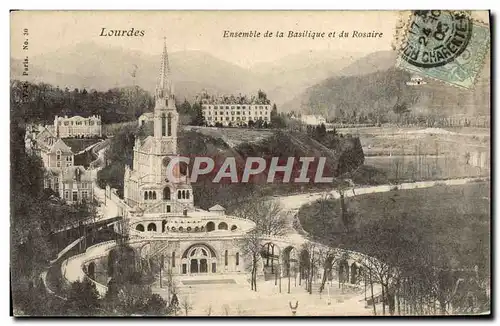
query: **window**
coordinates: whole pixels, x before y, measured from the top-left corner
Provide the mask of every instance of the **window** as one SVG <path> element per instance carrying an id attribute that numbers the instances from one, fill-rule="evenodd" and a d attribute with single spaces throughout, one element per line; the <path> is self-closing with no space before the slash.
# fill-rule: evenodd
<path id="1" fill-rule="evenodd" d="M 57 161 L 57 165 L 56 163 L 57 167 L 61 167 L 61 162 L 59 161 Z"/>
<path id="2" fill-rule="evenodd" d="M 88 192 L 86 191 L 82 191 L 81 196 L 82 194 L 82 200 L 84 200 L 88 199 Z"/>
<path id="3" fill-rule="evenodd" d="M 236 258 L 235 261 L 235 265 L 238 266 L 239 264 L 239 252 L 237 252 L 235 258 Z"/>
<path id="4" fill-rule="evenodd" d="M 175 257 L 175 251 L 173 251 L 172 254 L 172 259 L 171 257 L 172 263 L 172 267 L 175 267 L 175 262 L 176 264 Z"/>
<path id="5" fill-rule="evenodd" d="M 69 200 L 70 198 L 70 196 L 69 191 L 65 191 L 64 194 L 64 198 L 65 200 Z"/>
<path id="6" fill-rule="evenodd" d="M 78 192 L 74 191 L 76 192 L 73 192 L 73 195 L 72 200 L 76 202 L 77 200 L 78 202 Z"/>
<path id="7" fill-rule="evenodd" d="M 178 199 L 181 199 L 182 198 L 182 194 L 181 191 L 178 191 Z"/>
<path id="8" fill-rule="evenodd" d="M 170 188 L 169 187 L 165 187 L 163 190 L 163 200 L 170 200 L 171 198 Z"/>
<path id="9" fill-rule="evenodd" d="M 172 116 L 169 112 L 167 119 L 167 136 L 171 136 L 172 132 Z"/>
<path id="10" fill-rule="evenodd" d="M 58 150 L 56 154 L 56 158 L 58 161 L 61 160 L 61 151 Z"/>
<path id="11" fill-rule="evenodd" d="M 66 162 L 66 167 L 68 167 L 72 166 L 72 163 L 70 162 Z"/>
<path id="12" fill-rule="evenodd" d="M 161 134 L 162 136 L 166 136 L 166 118 L 165 114 L 162 114 L 161 121 L 161 125 L 162 129 Z"/>
<path id="13" fill-rule="evenodd" d="M 170 213 L 171 211 L 171 206 L 169 205 L 167 205 L 166 209 L 167 213 Z"/>
<path id="14" fill-rule="evenodd" d="M 71 162 L 72 161 L 72 157 L 71 156 L 67 156 L 66 159 L 67 162 Z"/>
<path id="15" fill-rule="evenodd" d="M 225 250 L 224 258 L 224 262 L 225 266 L 228 266 L 228 250 Z"/>

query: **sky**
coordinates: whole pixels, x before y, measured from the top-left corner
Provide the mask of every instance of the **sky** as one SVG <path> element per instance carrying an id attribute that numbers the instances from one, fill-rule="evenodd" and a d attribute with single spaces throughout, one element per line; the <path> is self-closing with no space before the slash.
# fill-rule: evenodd
<path id="1" fill-rule="evenodd" d="M 146 52 L 155 55 L 160 53 L 162 48 L 159 44 L 166 38 L 169 51 L 198 50 L 205 51 L 219 58 L 247 68 L 260 62 L 270 62 L 295 53 L 306 51 L 337 51 L 366 53 L 383 50 L 390 50 L 395 27 L 400 13 L 393 11 L 207 11 L 20 11 L 11 13 L 11 56 L 15 58 L 23 58 L 27 55 L 34 55 L 52 52 L 82 42 L 90 42 Z M 342 31 L 375 32 L 383 33 L 382 38 L 327 38 L 319 39 L 297 38 L 287 38 L 288 31 L 304 32 L 304 30 L 329 33 Z M 274 33 L 282 30 L 285 34 L 285 38 L 223 38 L 225 30 L 233 32 L 259 31 L 263 34 L 268 30 Z M 100 36 L 103 27 L 107 30 L 128 30 L 132 28 L 144 32 L 144 36 L 128 37 Z M 28 40 L 28 50 L 23 50 L 23 43 Z M 24 29 L 28 29 L 28 35 L 23 35 Z"/>

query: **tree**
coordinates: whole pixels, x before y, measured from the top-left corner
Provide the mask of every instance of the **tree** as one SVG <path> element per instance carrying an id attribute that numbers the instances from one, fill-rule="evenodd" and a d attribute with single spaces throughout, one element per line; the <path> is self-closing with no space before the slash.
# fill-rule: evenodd
<path id="1" fill-rule="evenodd" d="M 261 236 L 256 229 L 246 233 L 244 237 L 241 242 L 241 248 L 242 252 L 245 257 L 245 262 L 250 262 L 246 267 L 247 270 L 250 270 L 251 276 L 251 290 L 257 291 L 257 271 L 259 262 L 261 258 L 261 254 L 260 253 L 262 249 L 261 240 Z"/>
<path id="2" fill-rule="evenodd" d="M 189 310 L 190 312 L 193 308 L 192 304 L 191 304 L 189 299 L 187 296 L 183 298 L 181 303 L 181 307 L 183 310 L 185 314 L 185 316 L 188 316 Z"/>
<path id="3" fill-rule="evenodd" d="M 205 118 L 203 114 L 202 107 L 199 103 L 195 103 L 192 107 L 193 114 L 192 116 L 191 125 L 200 126 L 204 126 L 206 123 Z"/>
<path id="4" fill-rule="evenodd" d="M 393 108 L 393 112 L 398 115 L 398 122 L 401 123 L 401 117 L 410 112 L 410 110 L 405 102 L 401 102 L 403 103 L 396 103 Z"/>
<path id="5" fill-rule="evenodd" d="M 168 303 L 161 296 L 157 294 L 152 294 L 150 298 L 148 300 L 146 304 L 146 313 L 147 315 L 156 316 L 162 316 L 170 314 L 170 310 L 167 306 Z"/>
<path id="6" fill-rule="evenodd" d="M 99 301 L 99 295 L 95 286 L 90 280 L 86 279 L 82 282 L 78 281 L 72 283 L 67 295 L 67 299 L 64 306 L 66 313 L 70 315 L 83 316 L 91 316 L 96 315 L 100 306 Z"/>
<path id="7" fill-rule="evenodd" d="M 255 229 L 260 235 L 273 236 L 278 236 L 286 234 L 286 229 L 288 225 L 285 213 L 282 210 L 278 202 L 271 200 L 263 201 L 265 200 L 251 200 L 244 203 L 235 211 L 235 215 L 238 216 L 249 219 L 256 223 L 256 227 Z"/>

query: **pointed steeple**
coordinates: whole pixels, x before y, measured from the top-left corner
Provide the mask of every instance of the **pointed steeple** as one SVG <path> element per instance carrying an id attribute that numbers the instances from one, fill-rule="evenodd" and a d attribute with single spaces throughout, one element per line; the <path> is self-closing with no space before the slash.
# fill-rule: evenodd
<path id="1" fill-rule="evenodd" d="M 170 79 L 171 75 L 170 69 L 167 50 L 166 41 L 166 37 L 164 37 L 164 45 L 162 54 L 161 59 L 161 66 L 159 82 L 156 88 L 156 92 L 157 98 L 171 97 L 173 94 L 172 85 Z"/>
<path id="2" fill-rule="evenodd" d="M 165 89 L 167 85 L 168 79 L 170 76 L 170 68 L 169 64 L 167 48 L 166 43 L 166 37 L 164 37 L 164 46 L 162 56 L 161 68 L 160 79 L 160 88 Z"/>

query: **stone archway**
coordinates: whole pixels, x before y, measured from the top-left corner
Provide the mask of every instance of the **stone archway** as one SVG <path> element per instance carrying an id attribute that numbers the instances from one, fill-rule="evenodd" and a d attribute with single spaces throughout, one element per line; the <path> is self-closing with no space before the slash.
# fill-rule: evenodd
<path id="1" fill-rule="evenodd" d="M 344 259 L 339 262 L 338 273 L 339 284 L 340 283 L 348 283 L 349 281 L 349 264 L 347 260 L 345 259 Z"/>
<path id="2" fill-rule="evenodd" d="M 96 272 L 96 266 L 94 262 L 90 262 L 87 269 L 87 274 L 90 279 L 95 280 Z"/>
<path id="3" fill-rule="evenodd" d="M 150 231 L 155 232 L 157 231 L 156 224 L 154 223 L 149 223 L 147 227 L 147 230 Z"/>
<path id="4" fill-rule="evenodd" d="M 138 224 L 136 227 L 136 230 L 142 232 L 146 231 L 145 230 L 144 226 L 142 224 Z"/>
<path id="5" fill-rule="evenodd" d="M 209 232 L 214 231 L 215 229 L 215 223 L 213 222 L 208 222 L 206 225 L 206 231 Z"/>
<path id="6" fill-rule="evenodd" d="M 350 281 L 352 284 L 356 284 L 358 280 L 358 277 L 359 269 L 356 263 L 354 262 L 353 262 L 350 269 Z"/>
<path id="7" fill-rule="evenodd" d="M 261 256 L 263 260 L 264 264 L 264 275 L 269 274 L 274 274 L 280 262 L 280 249 L 275 243 L 271 242 L 266 242 L 262 247 L 261 252 Z"/>
<path id="8" fill-rule="evenodd" d="M 196 275 L 197 274 L 211 274 L 217 272 L 217 257 L 214 249 L 209 246 L 205 244 L 196 244 L 191 246 L 183 253 L 182 258 L 182 274 Z"/>
<path id="9" fill-rule="evenodd" d="M 311 262 L 310 259 L 310 254 L 308 250 L 303 248 L 300 252 L 299 261 L 299 286 L 300 284 L 303 279 L 307 280 L 309 279 L 310 267 Z"/>

